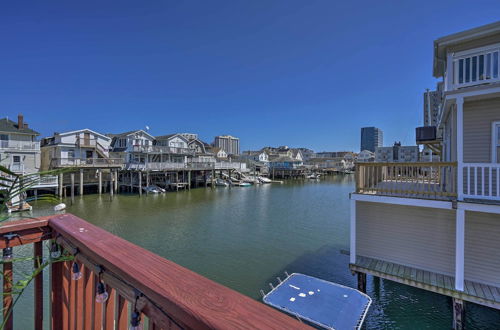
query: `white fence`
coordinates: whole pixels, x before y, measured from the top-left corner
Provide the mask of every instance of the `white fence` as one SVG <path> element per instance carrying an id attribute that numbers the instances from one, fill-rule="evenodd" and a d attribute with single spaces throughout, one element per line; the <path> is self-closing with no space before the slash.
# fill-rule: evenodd
<path id="1" fill-rule="evenodd" d="M 463 174 L 463 192 L 462 196 L 466 198 L 483 199 L 500 200 L 500 164 L 482 163 L 465 163 L 461 171 Z"/>
<path id="2" fill-rule="evenodd" d="M 40 150 L 40 142 L 21 141 L 11 140 L 1 140 L 0 143 L 0 149 L 19 150 L 29 151 L 31 150 L 36 151 Z"/>

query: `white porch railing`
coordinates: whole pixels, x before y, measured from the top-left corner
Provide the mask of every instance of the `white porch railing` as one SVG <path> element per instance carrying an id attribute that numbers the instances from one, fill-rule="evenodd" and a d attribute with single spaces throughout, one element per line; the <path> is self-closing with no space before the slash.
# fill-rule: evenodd
<path id="1" fill-rule="evenodd" d="M 40 150 L 40 142 L 23 141 L 9 140 L 1 140 L 0 143 L 0 149 L 17 150 L 31 151 L 30 150 L 36 151 Z"/>
<path id="2" fill-rule="evenodd" d="M 498 45 L 493 47 L 483 48 L 465 52 L 460 52 L 453 56 L 453 75 L 452 79 L 454 89 L 471 86 L 500 81 L 499 66 L 499 59 L 500 46 Z"/>
<path id="3" fill-rule="evenodd" d="M 479 199 L 500 200 L 500 164 L 484 163 L 464 163 L 461 171 L 463 174 L 464 182 L 462 198 L 466 198 Z"/>
<path id="4" fill-rule="evenodd" d="M 120 167 L 123 163 L 123 159 L 119 158 L 53 158 L 51 162 L 52 167 Z"/>

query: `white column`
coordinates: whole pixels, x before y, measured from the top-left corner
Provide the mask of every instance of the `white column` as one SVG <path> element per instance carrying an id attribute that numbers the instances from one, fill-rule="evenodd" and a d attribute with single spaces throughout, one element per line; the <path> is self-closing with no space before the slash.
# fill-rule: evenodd
<path id="1" fill-rule="evenodd" d="M 454 86 L 453 75 L 454 77 L 453 70 L 453 53 L 449 53 L 447 54 L 446 67 L 446 77 L 444 81 L 445 87 L 444 85 L 444 90 L 447 91 L 453 90 Z"/>
<path id="2" fill-rule="evenodd" d="M 355 264 L 356 260 L 356 201 L 352 199 L 350 201 L 350 262 L 351 264 Z"/>
<path id="3" fill-rule="evenodd" d="M 456 98 L 456 118 L 457 130 L 456 135 L 457 165 L 458 163 L 457 170 L 457 188 L 458 200 L 463 200 L 463 97 Z"/>
<path id="4" fill-rule="evenodd" d="M 464 251 L 465 229 L 465 211 L 462 209 L 456 209 L 456 230 L 455 263 L 455 289 L 460 291 L 464 291 Z"/>

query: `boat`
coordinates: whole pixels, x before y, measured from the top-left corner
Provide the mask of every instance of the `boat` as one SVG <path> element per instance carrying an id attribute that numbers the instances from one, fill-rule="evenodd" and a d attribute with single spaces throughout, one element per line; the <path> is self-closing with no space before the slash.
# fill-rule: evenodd
<path id="1" fill-rule="evenodd" d="M 165 193 L 165 189 L 159 187 L 155 185 L 150 185 L 142 188 L 147 193 Z"/>
<path id="2" fill-rule="evenodd" d="M 215 180 L 215 186 L 227 187 L 229 186 L 228 182 L 222 179 L 219 178 Z"/>
<path id="3" fill-rule="evenodd" d="M 65 203 L 61 203 L 54 206 L 54 211 L 59 212 L 57 211 L 62 211 L 66 208 L 66 204 Z"/>
<path id="4" fill-rule="evenodd" d="M 319 174 L 311 174 L 305 177 L 308 179 L 317 180 L 321 177 L 320 176 Z"/>
<path id="5" fill-rule="evenodd" d="M 248 187 L 252 185 L 251 183 L 247 182 L 237 182 L 239 183 L 235 183 L 234 185 L 242 187 Z"/>
<path id="6" fill-rule="evenodd" d="M 272 180 L 268 178 L 260 176 L 259 175 L 258 179 L 261 183 L 265 184 L 270 183 L 272 183 Z"/>

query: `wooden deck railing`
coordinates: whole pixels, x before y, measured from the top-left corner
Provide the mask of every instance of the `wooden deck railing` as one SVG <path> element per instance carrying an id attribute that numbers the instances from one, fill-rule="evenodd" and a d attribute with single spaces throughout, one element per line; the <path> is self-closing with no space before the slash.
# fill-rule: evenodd
<path id="1" fill-rule="evenodd" d="M 456 176 L 456 168 L 457 164 L 454 162 L 417 162 L 413 163 L 356 163 L 356 192 L 363 194 L 371 194 L 404 197 L 439 199 L 451 199 L 457 197 Z"/>
<path id="2" fill-rule="evenodd" d="M 50 275 L 51 329 L 128 329 L 132 312 L 136 310 L 141 317 L 141 321 L 151 329 L 255 329 L 259 328 L 280 329 L 299 329 L 307 326 L 286 315 L 137 246 L 70 214 L 66 214 L 30 220 L 22 220 L 4 224 L 0 228 L 0 247 L 4 248 L 27 244 L 34 244 L 35 266 L 43 257 L 42 241 L 53 239 L 69 254 L 74 256 L 75 260 L 52 263 Z M 35 307 L 33 319 L 35 329 L 43 329 L 43 308 L 44 292 L 48 293 L 43 286 L 43 274 L 39 274 L 34 281 L 34 303 Z M 11 311 L 12 302 L 11 287 L 13 263 L 4 262 L 4 312 L 8 319 L 5 329 L 14 329 Z M 96 302 L 96 291 L 100 282 L 110 297 L 102 303 Z M 83 273 L 79 280 L 72 279 L 74 261 Z"/>

